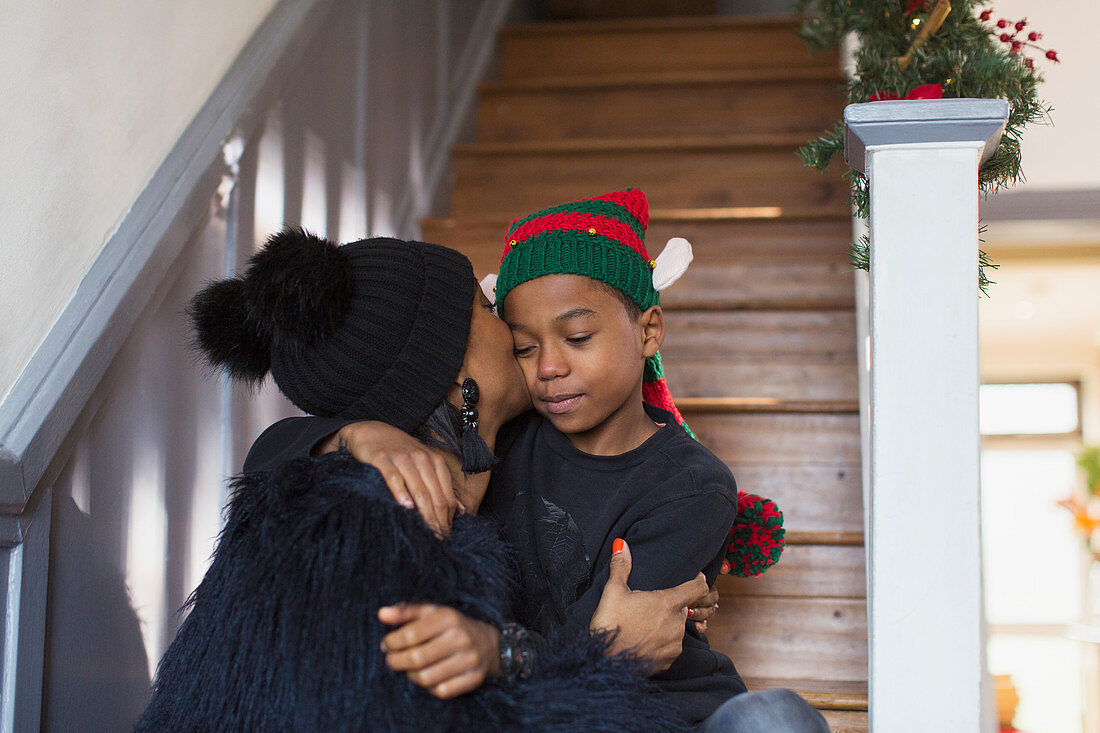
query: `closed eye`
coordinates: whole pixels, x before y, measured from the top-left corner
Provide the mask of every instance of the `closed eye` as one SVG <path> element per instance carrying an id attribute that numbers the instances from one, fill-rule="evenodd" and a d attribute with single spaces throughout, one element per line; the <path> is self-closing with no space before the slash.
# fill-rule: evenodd
<path id="1" fill-rule="evenodd" d="M 530 346 L 525 346 L 523 347 L 516 347 L 514 350 L 514 355 L 518 358 L 522 358 L 531 354 L 534 347 Z"/>
<path id="2" fill-rule="evenodd" d="M 587 335 L 575 336 L 571 336 L 566 338 L 567 343 L 575 345 L 579 345 L 583 344 L 587 342 L 592 338 L 592 334 L 585 334 Z"/>

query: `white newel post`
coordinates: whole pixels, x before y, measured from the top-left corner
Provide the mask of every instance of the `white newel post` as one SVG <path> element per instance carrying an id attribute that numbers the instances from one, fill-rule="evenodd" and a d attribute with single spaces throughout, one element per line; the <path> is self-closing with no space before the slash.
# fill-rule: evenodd
<path id="1" fill-rule="evenodd" d="M 1008 115 L 1007 102 L 980 98 L 862 103 L 845 108 L 846 158 L 850 166 L 870 177 L 870 378 L 870 489 L 866 508 L 871 722 L 873 731 L 982 731 L 990 723 L 983 714 L 984 656 L 979 507 L 978 360 L 978 165 L 996 149 Z"/>

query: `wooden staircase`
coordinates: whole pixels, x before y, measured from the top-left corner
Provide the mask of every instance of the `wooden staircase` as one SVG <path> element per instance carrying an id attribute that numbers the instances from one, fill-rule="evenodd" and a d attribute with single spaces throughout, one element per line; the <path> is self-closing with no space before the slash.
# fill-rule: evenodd
<path id="1" fill-rule="evenodd" d="M 495 271 L 509 220 L 549 205 L 628 187 L 642 188 L 653 206 L 647 240 L 652 256 L 673 236 L 684 236 L 695 245 L 696 263 L 662 299 L 669 330 L 662 353 L 672 394 L 702 442 L 730 465 L 742 489 L 774 498 L 785 512 L 788 546 L 780 563 L 759 579 L 721 578 L 722 607 L 707 633 L 713 646 L 729 654 L 752 688 L 792 687 L 823 711 L 835 731 L 867 730 L 867 635 L 853 281 L 846 259 L 851 224 L 842 179 L 807 171 L 793 154 L 797 146 L 838 119 L 843 105 L 837 59 L 826 55 L 808 56 L 791 18 L 690 18 L 554 23 L 505 28 L 501 37 L 501 79 L 480 89 L 477 141 L 455 148 L 451 217 L 423 221 L 424 237 L 464 250 L 479 273 Z"/>

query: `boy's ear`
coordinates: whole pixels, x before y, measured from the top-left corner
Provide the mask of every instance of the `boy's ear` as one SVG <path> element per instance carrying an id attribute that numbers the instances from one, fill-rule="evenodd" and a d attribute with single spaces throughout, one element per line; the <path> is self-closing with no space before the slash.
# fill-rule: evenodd
<path id="1" fill-rule="evenodd" d="M 665 333 L 665 325 L 663 317 L 663 312 L 660 306 L 655 305 L 644 311 L 638 316 L 637 323 L 642 328 L 643 340 L 643 354 L 646 358 L 656 354 L 662 346 Z"/>

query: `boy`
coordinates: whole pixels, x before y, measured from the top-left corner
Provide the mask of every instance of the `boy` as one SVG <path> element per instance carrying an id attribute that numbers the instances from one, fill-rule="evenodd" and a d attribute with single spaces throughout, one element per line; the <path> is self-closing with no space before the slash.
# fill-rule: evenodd
<path id="1" fill-rule="evenodd" d="M 568 622 L 588 626 L 608 577 L 608 560 L 625 539 L 634 558 L 631 589 L 652 590 L 678 584 L 703 571 L 712 585 L 722 563 L 727 535 L 736 517 L 737 490 L 730 470 L 682 427 L 661 375 L 658 351 L 664 337 L 664 323 L 653 276 L 656 269 L 643 247 L 649 209 L 642 191 L 630 190 L 552 207 L 512 223 L 495 288 L 499 313 L 512 329 L 516 353 L 539 418 L 517 420 L 515 430 L 498 436 L 498 448 L 507 459 L 494 470 L 482 512 L 498 518 L 521 557 L 526 623 L 541 632 Z M 653 679 L 688 722 L 700 721 L 745 687 L 729 658 L 711 650 L 704 636 L 689 621 L 680 658 Z"/>

